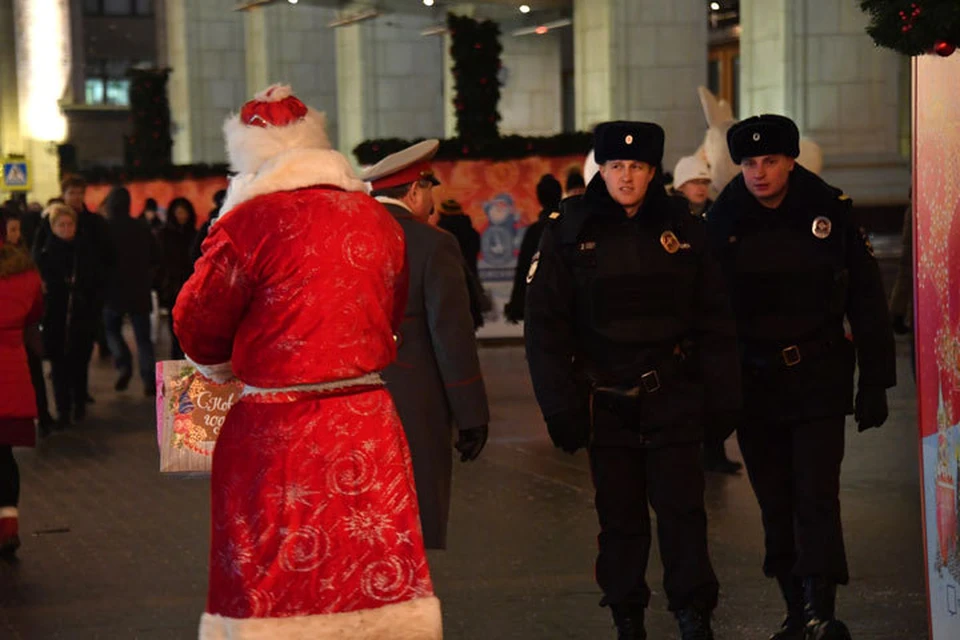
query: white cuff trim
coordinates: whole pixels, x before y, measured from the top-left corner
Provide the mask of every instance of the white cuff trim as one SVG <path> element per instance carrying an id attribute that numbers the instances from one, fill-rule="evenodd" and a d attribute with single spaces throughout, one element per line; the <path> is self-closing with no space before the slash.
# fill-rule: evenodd
<path id="1" fill-rule="evenodd" d="M 210 365 L 202 365 L 197 363 L 188 357 L 186 357 L 187 362 L 194 366 L 201 375 L 217 383 L 222 384 L 234 379 L 236 379 L 232 369 L 232 362 L 227 362 Z"/>

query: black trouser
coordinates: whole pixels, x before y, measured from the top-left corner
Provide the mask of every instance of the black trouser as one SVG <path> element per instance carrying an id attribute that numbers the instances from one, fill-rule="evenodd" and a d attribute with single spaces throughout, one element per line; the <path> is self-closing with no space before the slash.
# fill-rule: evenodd
<path id="1" fill-rule="evenodd" d="M 846 584 L 849 578 L 842 532 L 839 497 L 841 463 L 844 455 L 844 415 L 801 422 L 777 424 L 747 421 L 739 427 L 738 438 L 750 480 L 761 509 L 765 536 L 766 554 L 762 570 L 768 576 L 823 576 L 838 584 Z"/>
<path id="2" fill-rule="evenodd" d="M 34 389 L 36 402 L 38 411 L 38 415 L 41 419 L 45 419 L 49 418 L 49 409 L 46 385 L 43 372 L 43 364 L 42 357 L 34 353 L 28 348 L 26 350 L 32 385 Z"/>
<path id="3" fill-rule="evenodd" d="M 0 445 L 0 507 L 15 507 L 18 505 L 20 489 L 20 483 L 19 470 L 15 459 L 12 452 L 12 447 L 8 445 Z"/>
<path id="4" fill-rule="evenodd" d="M 71 419 L 71 409 L 84 406 L 87 390 L 87 383 L 89 363 L 89 348 L 86 343 L 64 355 L 51 358 L 51 367 L 55 401 L 59 420 L 67 420 Z M 88 345 L 93 344 L 92 336 Z"/>
<path id="5" fill-rule="evenodd" d="M 664 573 L 663 582 L 670 610 L 675 611 L 691 606 L 707 610 L 715 608 L 718 597 L 718 583 L 709 558 L 707 544 L 707 522 L 704 504 L 704 481 L 700 442 L 654 449 L 596 446 L 590 449 L 591 470 L 596 493 L 596 504 L 601 530 L 598 538 L 599 552 L 596 563 L 596 579 L 604 595 L 604 603 L 611 605 L 634 603 L 647 606 L 651 594 L 645 579 L 651 540 L 651 525 L 648 502 L 657 514 L 658 537 Z"/>

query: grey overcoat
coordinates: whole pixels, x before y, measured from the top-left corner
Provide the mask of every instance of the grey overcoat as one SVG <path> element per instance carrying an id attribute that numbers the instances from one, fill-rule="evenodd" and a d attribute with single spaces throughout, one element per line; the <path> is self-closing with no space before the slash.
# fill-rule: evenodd
<path id="1" fill-rule="evenodd" d="M 398 335 L 398 360 L 383 372 L 406 433 L 412 458 L 425 546 L 434 549 L 445 548 L 451 489 L 453 431 L 489 424 L 489 412 L 484 384 L 480 369 L 462 256 L 453 235 L 415 219 L 409 211 L 395 204 L 384 203 L 404 230 L 410 283 L 406 310 Z"/>

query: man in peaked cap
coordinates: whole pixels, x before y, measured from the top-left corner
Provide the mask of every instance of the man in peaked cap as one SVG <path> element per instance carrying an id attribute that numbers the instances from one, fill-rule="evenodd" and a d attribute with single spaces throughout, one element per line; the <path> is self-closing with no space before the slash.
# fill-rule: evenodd
<path id="1" fill-rule="evenodd" d="M 656 123 L 609 122 L 595 129 L 595 156 L 600 168 L 582 196 L 565 199 L 543 232 L 539 250 L 528 271 L 525 316 L 526 351 L 535 392 L 554 445 L 569 453 L 587 447 L 595 490 L 600 529 L 596 576 L 604 597 L 600 604 L 611 607 L 620 640 L 645 639 L 644 616 L 651 594 L 645 578 L 651 541 L 650 504 L 657 514 L 659 542 L 664 566 L 664 589 L 684 640 L 712 639 L 710 619 L 718 597 L 718 584 L 708 555 L 701 446 L 705 425 L 730 425 L 738 407 L 740 392 L 734 325 L 718 268 L 706 250 L 705 227 L 681 199 L 668 197 L 655 167 L 663 160 L 664 132 Z"/>
<path id="2" fill-rule="evenodd" d="M 733 299 L 742 356 L 744 415 L 737 434 L 748 472 L 763 515 L 766 549 L 764 573 L 777 579 L 787 606 L 787 616 L 773 640 L 846 640 L 851 635 L 835 617 L 836 585 L 849 582 L 840 515 L 839 483 L 844 447 L 845 414 L 854 413 L 859 431 L 881 426 L 887 418 L 886 388 L 895 385 L 894 343 L 877 261 L 847 197 L 796 162 L 800 138 L 795 123 L 780 115 L 761 115 L 738 123 L 728 131 L 728 150 L 742 171 L 723 191 L 707 214 L 709 240 L 723 268 Z M 853 390 L 854 364 L 859 364 L 859 383 L 855 403 Z M 845 336 L 844 318 L 852 329 L 853 341 Z"/>
<path id="3" fill-rule="evenodd" d="M 430 549 L 445 549 L 452 474 L 451 431 L 455 426 L 460 432 L 455 446 L 464 462 L 475 459 L 483 449 L 488 435 L 489 409 L 479 362 L 462 255 L 454 236 L 426 223 L 433 208 L 432 188 L 439 183 L 429 165 L 439 146 L 438 140 L 426 140 L 387 157 L 363 173 L 362 178 L 371 184 L 372 194 L 399 222 L 405 234 L 410 286 L 406 310 L 397 338 L 399 344 L 397 360 L 383 373 L 404 427 L 411 452 L 425 544 Z"/>

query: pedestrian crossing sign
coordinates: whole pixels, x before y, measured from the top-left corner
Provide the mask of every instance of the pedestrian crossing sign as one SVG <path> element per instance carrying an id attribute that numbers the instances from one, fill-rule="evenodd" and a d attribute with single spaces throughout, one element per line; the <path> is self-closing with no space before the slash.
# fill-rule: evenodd
<path id="1" fill-rule="evenodd" d="M 7 191 L 29 191 L 31 187 L 31 177 L 29 162 L 22 158 L 4 158 L 2 161 L 2 172 L 0 172 L 0 190 Z"/>

